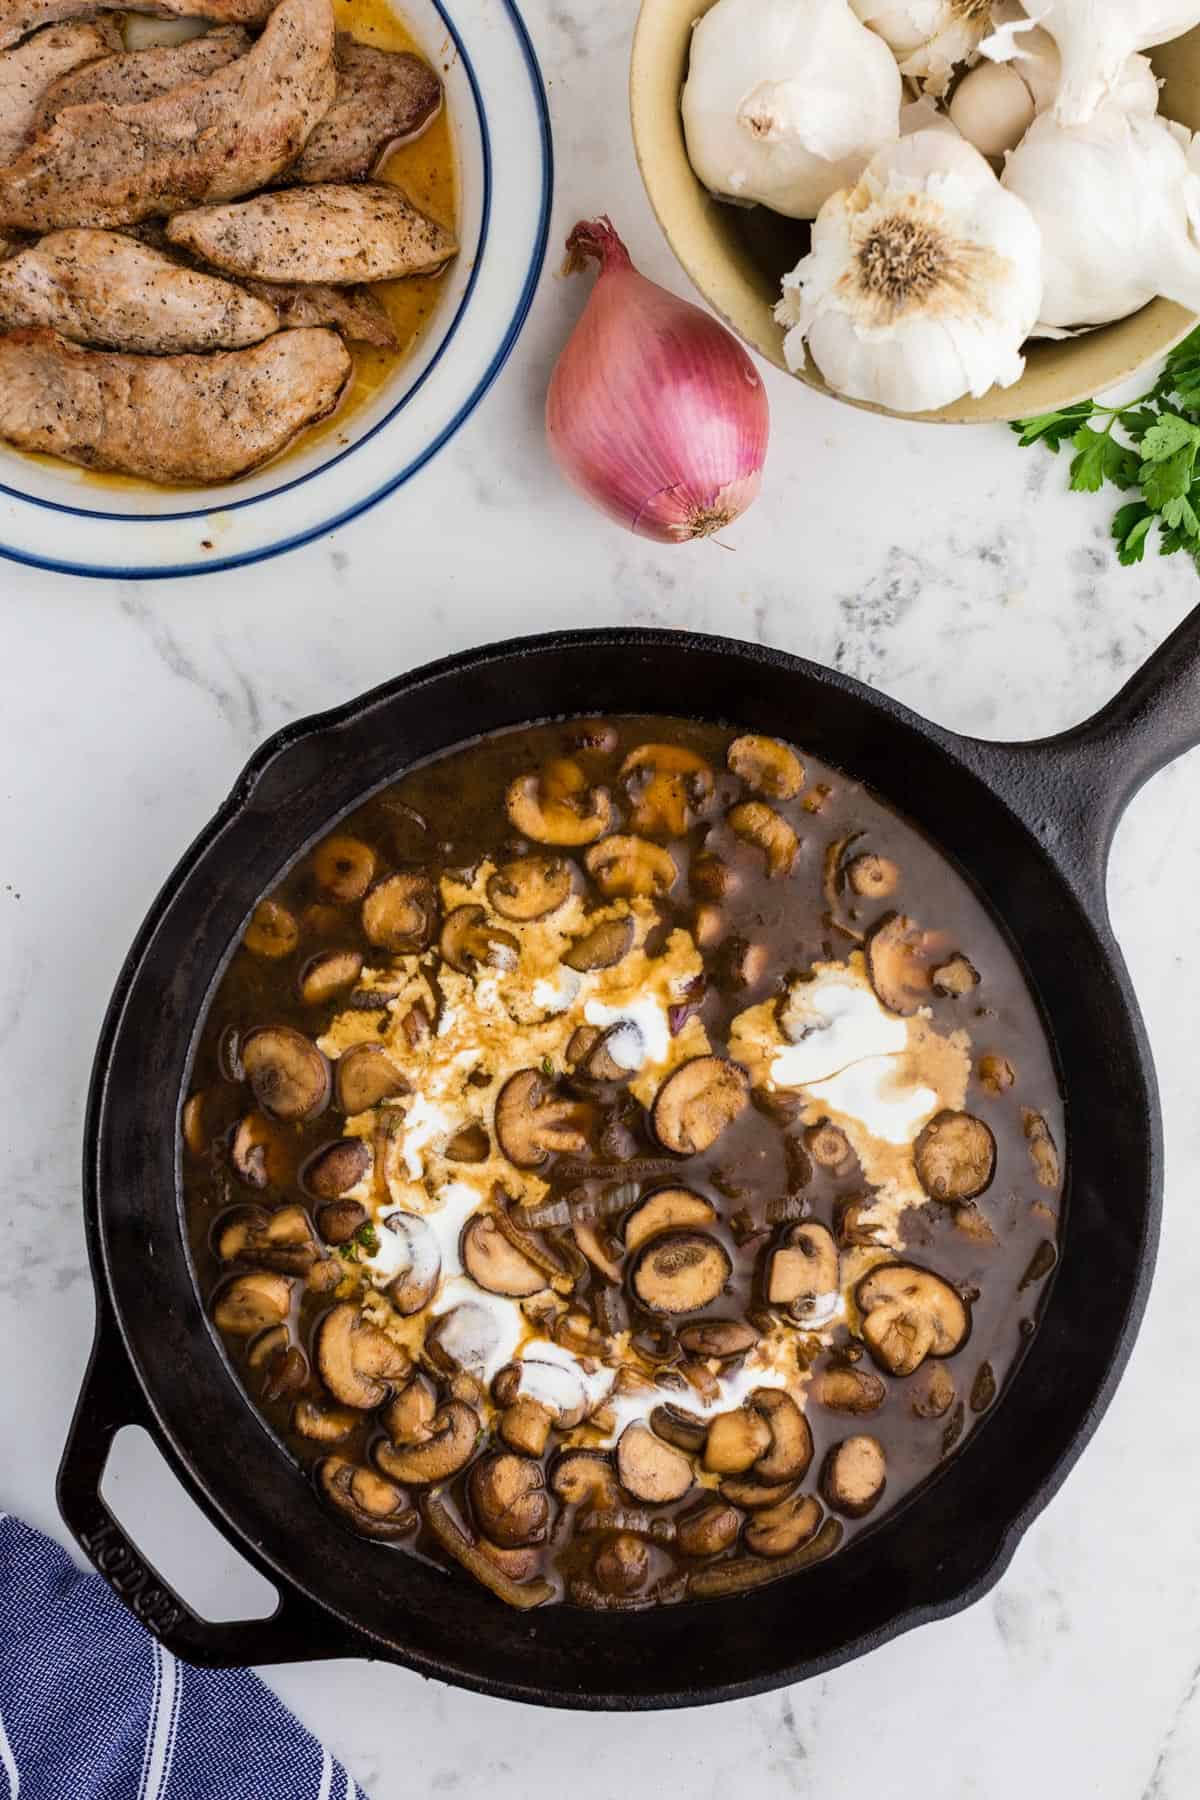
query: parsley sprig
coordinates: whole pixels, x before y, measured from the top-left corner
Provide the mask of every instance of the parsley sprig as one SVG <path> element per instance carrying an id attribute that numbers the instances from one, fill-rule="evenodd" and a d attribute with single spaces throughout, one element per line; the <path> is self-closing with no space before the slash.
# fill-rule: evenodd
<path id="1" fill-rule="evenodd" d="M 1069 485 L 1073 491 L 1098 492 L 1108 483 L 1125 493 L 1140 490 L 1141 497 L 1123 504 L 1115 514 L 1111 529 L 1122 565 L 1141 563 L 1152 530 L 1158 526 L 1160 554 L 1188 553 L 1200 564 L 1200 332 L 1199 327 L 1169 354 L 1160 379 L 1143 395 L 1121 407 L 1106 407 L 1091 399 L 1012 424 L 1023 448 L 1041 443 L 1057 454 L 1065 442 L 1073 448 Z"/>

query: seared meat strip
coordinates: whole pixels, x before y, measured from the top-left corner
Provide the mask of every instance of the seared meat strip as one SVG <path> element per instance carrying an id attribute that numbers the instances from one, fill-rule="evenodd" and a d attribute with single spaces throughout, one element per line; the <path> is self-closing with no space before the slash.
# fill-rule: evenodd
<path id="1" fill-rule="evenodd" d="M 92 17 L 102 10 L 102 0 L 0 0 L 0 48 L 6 48 L 40 27 L 60 21 Z M 275 0 L 122 0 L 121 10 L 150 13 L 162 17 L 197 17 L 224 23 L 260 24 L 267 20 Z"/>
<path id="2" fill-rule="evenodd" d="M 443 265 L 458 247 L 451 233 L 415 208 L 399 189 L 386 183 L 355 185 L 322 184 L 263 194 L 237 204 L 209 206 L 179 214 L 168 222 L 167 238 L 227 272 L 270 281 L 315 282 L 348 285 L 428 272 Z"/>
<path id="3" fill-rule="evenodd" d="M 14 160 L 36 126 L 37 111 L 47 89 L 70 72 L 108 55 L 119 43 L 119 37 L 110 23 L 70 23 L 47 28 L 15 47 L 0 52 L 0 165 Z"/>
<path id="4" fill-rule="evenodd" d="M 428 64 L 412 54 L 389 52 L 363 45 L 344 34 L 338 34 L 335 53 L 337 83 L 334 104 L 317 127 L 285 178 L 291 182 L 337 182 L 363 179 L 371 175 L 390 144 L 417 136 L 437 114 L 442 103 L 441 81 Z"/>
<path id="5" fill-rule="evenodd" d="M 227 27 L 177 45 L 158 46 L 107 56 L 55 81 L 40 97 L 33 121 L 33 131 L 45 131 L 66 107 L 101 102 L 117 105 L 138 104 L 228 66 L 248 52 L 252 39 L 242 27 Z"/>
<path id="6" fill-rule="evenodd" d="M 0 437 L 23 449 L 52 454 L 90 468 L 120 472 L 162 483 L 211 483 L 229 481 L 259 466 L 281 451 L 299 431 L 333 410 L 351 372 L 351 356 L 335 332 L 321 330 L 281 332 L 250 348 L 212 354 L 152 357 L 82 350 L 48 329 L 12 332 L 0 338 Z"/>
<path id="7" fill-rule="evenodd" d="M 127 236 L 85 228 L 52 233 L 0 263 L 0 327 L 50 327 L 73 341 L 129 351 L 168 353 L 242 347 L 262 340 L 278 329 L 278 315 L 268 302 L 223 279 L 195 271 Z"/>
<path id="8" fill-rule="evenodd" d="M 70 107 L 10 167 L 0 169 L 0 225 L 40 231 L 70 225 L 119 225 L 261 188 L 293 160 L 334 97 L 332 0 L 282 0 L 249 53 L 216 72 L 147 101 L 124 106 L 102 103 Z"/>
<path id="9" fill-rule="evenodd" d="M 336 287 L 325 284 L 279 284 L 250 280 L 245 283 L 247 290 L 274 308 L 280 328 L 289 329 L 326 325 L 336 328 L 347 341 L 365 343 L 383 349 L 396 349 L 397 341 L 387 310 L 369 287 Z"/>

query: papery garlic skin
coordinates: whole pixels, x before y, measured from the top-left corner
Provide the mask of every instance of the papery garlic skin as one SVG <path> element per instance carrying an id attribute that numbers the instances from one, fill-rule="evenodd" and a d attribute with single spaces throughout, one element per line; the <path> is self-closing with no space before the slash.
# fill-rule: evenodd
<path id="1" fill-rule="evenodd" d="M 813 219 L 830 194 L 855 181 L 876 149 L 898 138 L 902 83 L 894 58 L 882 40 L 859 23 L 846 0 L 719 0 L 694 26 L 688 76 L 680 100 L 689 159 L 698 177 L 714 194 L 746 203 L 760 203 L 788 216 Z"/>
<path id="2" fill-rule="evenodd" d="M 1059 49 L 1062 73 L 1054 104 L 1057 118 L 1066 125 L 1086 123 L 1102 105 L 1116 96 L 1129 58 L 1135 53 L 1172 40 L 1200 24 L 1200 0 L 1034 0 L 1035 25 L 1050 34 Z M 1033 25 L 1006 17 L 980 46 L 983 55 L 999 63 L 1021 56 L 1022 41 Z"/>
<path id="3" fill-rule="evenodd" d="M 785 358 L 793 371 L 803 367 L 805 342 L 827 384 L 838 393 L 904 414 L 932 410 L 1018 380 L 1025 369 L 1021 349 L 1039 315 L 1042 292 L 1040 233 L 1026 206 L 1002 187 L 985 159 L 962 140 L 941 131 L 922 131 L 876 154 L 856 187 L 833 196 L 822 209 L 813 228 L 812 250 L 785 279 L 775 318 L 786 327 Z"/>
<path id="4" fill-rule="evenodd" d="M 1023 200 L 1039 224 L 1044 242 L 1044 291 L 1039 323 L 1052 327 L 1098 325 L 1126 317 L 1160 295 L 1200 313 L 1200 180 L 1194 168 L 1200 157 L 1189 132 L 1162 117 L 1128 112 L 1110 101 L 1083 125 L 1064 126 L 1053 113 L 1041 114 L 1007 162 L 1002 185 Z"/>
<path id="5" fill-rule="evenodd" d="M 937 97 L 945 96 L 957 67 L 974 55 L 995 24 L 992 0 L 849 0 L 857 16 L 888 43 L 896 55 L 902 75 L 920 81 L 925 91 Z"/>

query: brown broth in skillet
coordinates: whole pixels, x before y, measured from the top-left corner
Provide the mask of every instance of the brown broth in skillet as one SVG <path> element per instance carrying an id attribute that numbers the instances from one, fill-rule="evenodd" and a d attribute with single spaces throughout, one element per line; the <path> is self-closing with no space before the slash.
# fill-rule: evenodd
<path id="1" fill-rule="evenodd" d="M 1064 1123 L 1052 1058 L 1034 1003 L 1004 937 L 968 885 L 921 835 L 854 782 L 777 742 L 672 718 L 620 718 L 512 729 L 415 769 L 343 821 L 257 909 L 205 1018 L 183 1117 L 186 1216 L 198 1282 L 249 1394 L 349 1528 L 468 1570 L 514 1606 L 556 1600 L 619 1610 L 737 1591 L 832 1554 L 933 1475 L 993 1406 L 1030 1333 L 1057 1250 Z"/>

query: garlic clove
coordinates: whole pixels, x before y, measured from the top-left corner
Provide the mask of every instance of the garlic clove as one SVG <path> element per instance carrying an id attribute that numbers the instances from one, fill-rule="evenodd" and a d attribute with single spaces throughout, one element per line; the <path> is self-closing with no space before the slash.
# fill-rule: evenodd
<path id="1" fill-rule="evenodd" d="M 1022 46 L 1039 27 L 1052 37 L 1060 54 L 1061 75 L 1054 103 L 1059 122 L 1070 125 L 1087 123 L 1102 105 L 1117 96 L 1126 74 L 1126 65 L 1133 54 L 1180 36 L 1200 22 L 1200 0 L 1089 0 L 1037 0 L 1036 22 L 1012 15 L 1006 0 L 1004 14 L 979 48 L 986 57 L 1004 63 L 1022 55 Z"/>
<path id="2" fill-rule="evenodd" d="M 986 157 L 997 158 L 1016 147 L 1033 121 L 1036 111 L 1034 97 L 1015 65 L 982 62 L 968 73 L 959 84 L 949 104 L 949 117 L 964 138 Z"/>
<path id="3" fill-rule="evenodd" d="M 830 197 L 815 221 L 811 251 L 785 279 L 776 318 L 788 328 L 784 349 L 789 368 L 803 366 L 805 344 L 831 389 L 902 414 L 930 410 L 1017 380 L 1023 371 L 1022 346 L 1038 316 L 1042 291 L 1040 234 L 1026 206 L 1002 187 L 984 158 L 956 135 L 923 130 L 876 154 L 856 186 Z"/>

